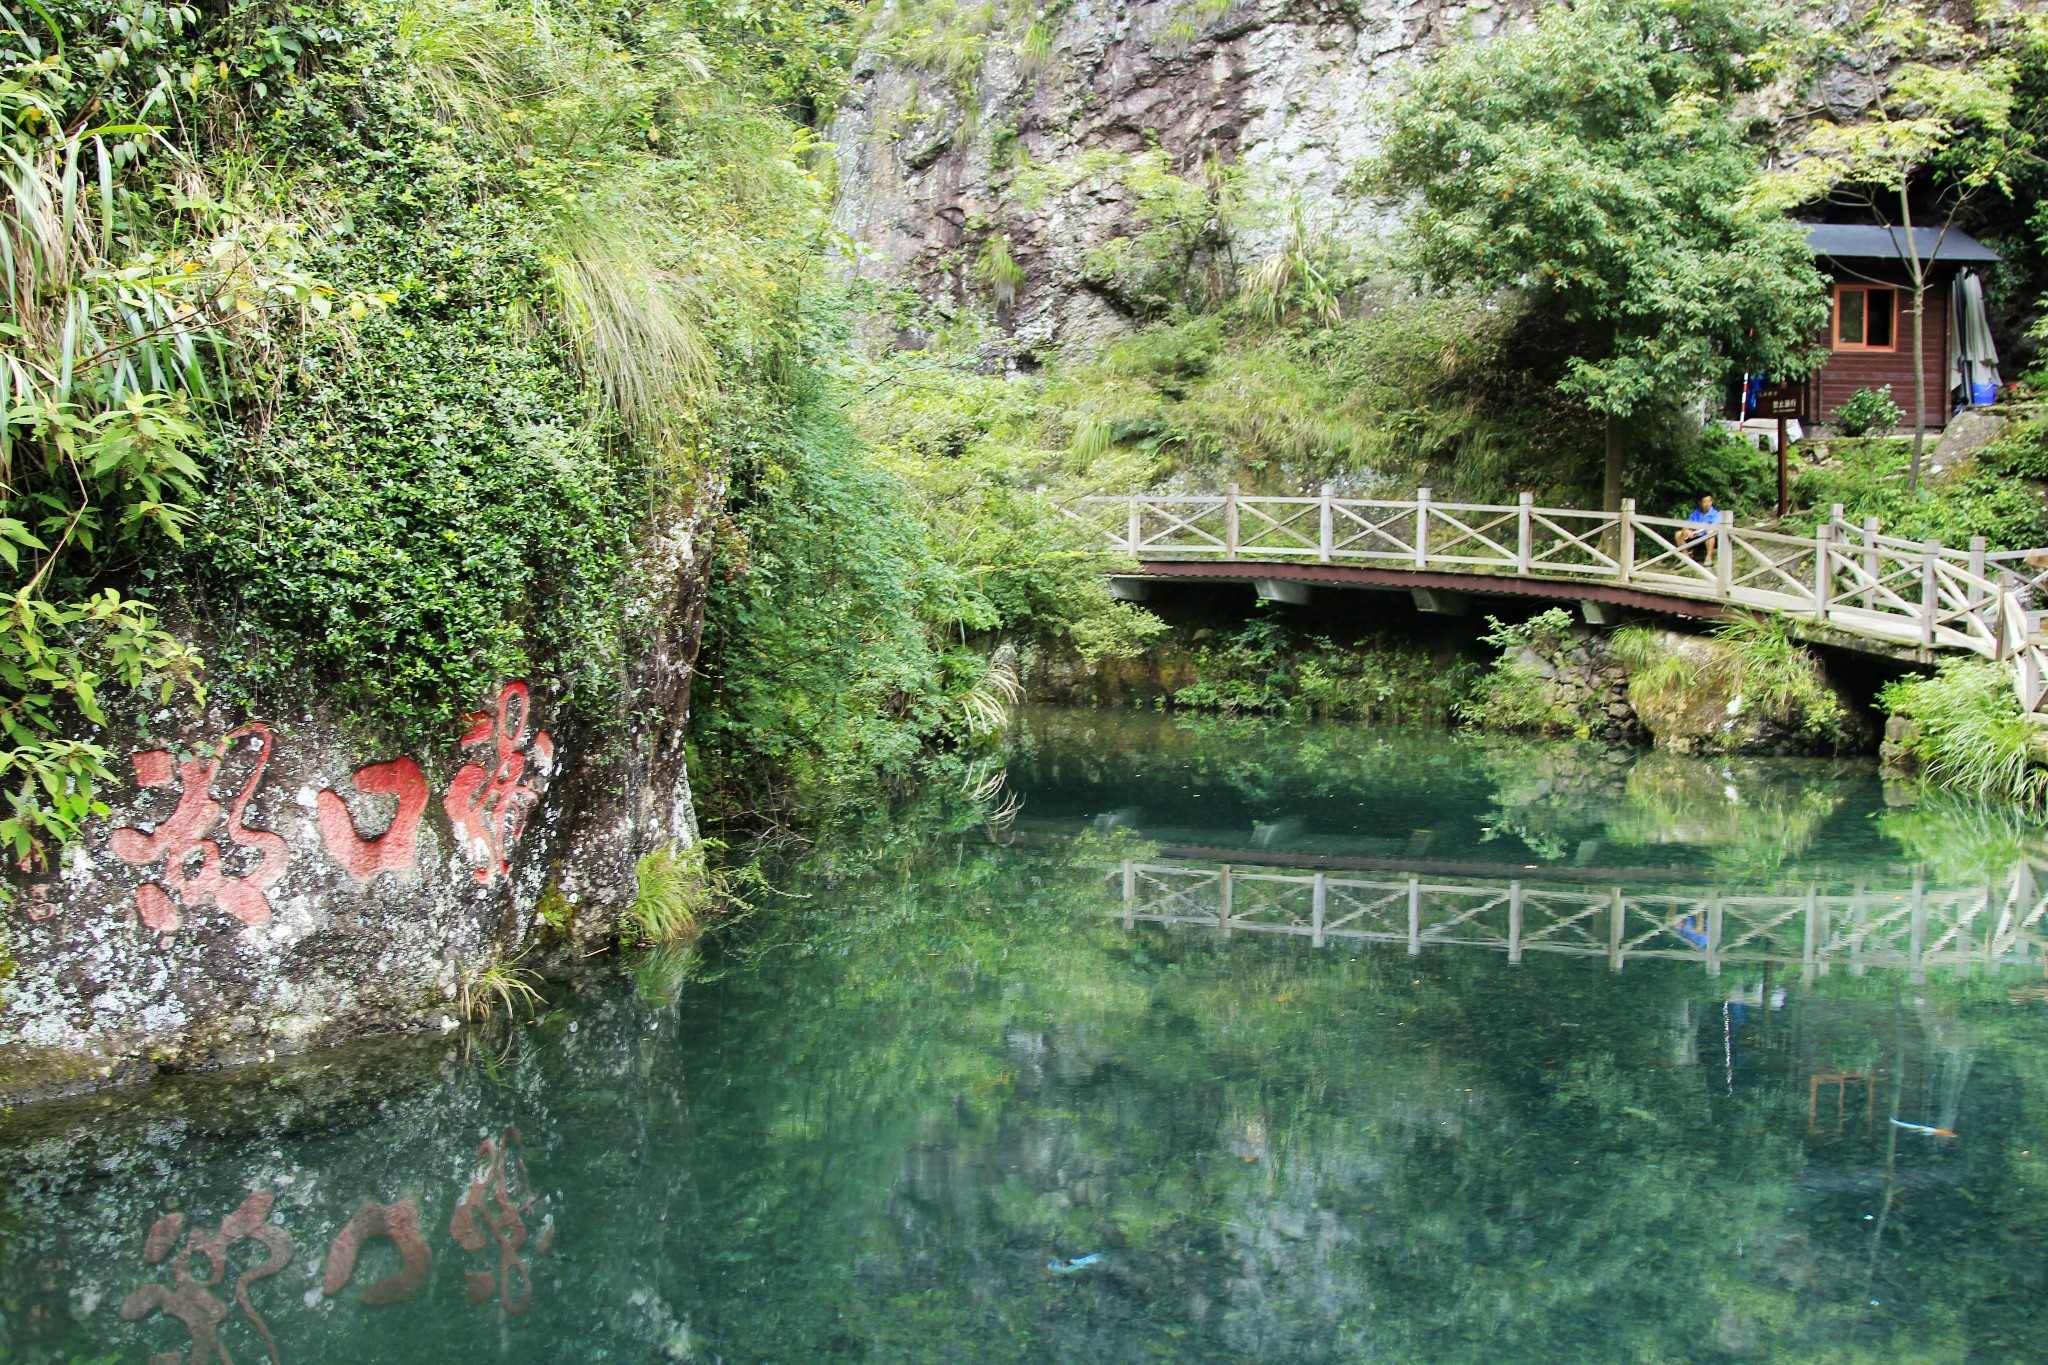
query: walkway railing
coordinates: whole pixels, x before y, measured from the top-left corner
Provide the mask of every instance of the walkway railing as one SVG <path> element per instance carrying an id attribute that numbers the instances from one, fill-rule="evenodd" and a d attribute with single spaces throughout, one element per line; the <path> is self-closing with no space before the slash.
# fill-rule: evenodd
<path id="1" fill-rule="evenodd" d="M 1225 493 L 1081 497 L 1061 510 L 1102 535 L 1107 546 L 1138 559 L 1349 565 L 1616 585 L 1798 617 L 1857 636 L 1918 648 L 1959 651 L 2010 663 L 2022 709 L 2047 721 L 2048 655 L 2035 605 L 2048 581 L 2048 551 L 1988 552 L 1981 537 L 1964 550 L 1884 535 L 1875 520 L 1852 525 L 1837 506 L 1812 537 L 1746 528 L 1725 519 L 1706 542 L 1681 543 L 1685 520 L 1642 515 L 1628 499 L 1617 513 L 1538 507 L 1528 493 L 1514 506 L 1438 502 L 1425 487 L 1410 501 L 1339 498 L 1328 489 L 1313 497 L 1246 496 L 1231 486 Z"/>
<path id="2" fill-rule="evenodd" d="M 1223 932 L 1298 935 L 1321 947 L 1330 941 L 1403 944 L 1412 955 L 1434 946 L 1481 947 L 1504 951 L 1512 962 L 1532 952 L 1602 957 L 1617 971 L 1631 958 L 1689 959 L 1717 975 L 1725 964 L 1798 965 L 1809 978 L 1841 965 L 1857 973 L 1871 966 L 1905 970 L 1916 983 L 1936 965 L 1966 973 L 1978 967 L 2042 962 L 2048 942 L 2040 936 L 2048 899 L 2033 866 L 2023 863 L 1983 888 L 1935 890 L 1916 879 L 1910 886 L 1827 895 L 1814 888 L 1788 894 L 1734 894 L 1712 891 L 1573 890 L 1517 881 L 1455 882 L 1416 875 L 1375 879 L 1218 866 L 1127 861 L 1108 875 L 1122 880 L 1122 920 L 1206 926 Z"/>

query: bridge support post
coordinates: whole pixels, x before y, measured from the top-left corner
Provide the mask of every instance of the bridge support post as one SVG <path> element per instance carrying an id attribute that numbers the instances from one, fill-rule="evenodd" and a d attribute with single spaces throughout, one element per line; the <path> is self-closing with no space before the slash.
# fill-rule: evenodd
<path id="1" fill-rule="evenodd" d="M 1733 518 L 1724 511 L 1718 534 L 1714 536 L 1716 557 L 1716 594 L 1722 600 L 1729 600 L 1732 596 L 1734 572 Z"/>
<path id="2" fill-rule="evenodd" d="M 1138 556 L 1141 542 L 1142 522 L 1141 503 L 1138 494 L 1131 494 L 1129 501 L 1127 524 L 1126 549 L 1128 554 L 1134 558 Z"/>
<path id="3" fill-rule="evenodd" d="M 1418 489 L 1414 518 L 1413 555 L 1414 567 L 1419 570 L 1426 568 L 1428 553 L 1429 527 L 1429 513 L 1432 490 L 1426 486 Z"/>
<path id="4" fill-rule="evenodd" d="M 1859 605 L 1866 610 L 1875 606 L 1875 585 L 1879 579 L 1880 559 L 1875 540 L 1880 533 L 1881 522 L 1879 518 L 1869 517 L 1862 523 L 1866 547 L 1864 555 L 1864 571 L 1869 585 L 1862 589 Z"/>
<path id="5" fill-rule="evenodd" d="M 1136 893 L 1136 876 L 1135 863 L 1127 858 L 1122 865 L 1123 904 L 1123 927 L 1127 930 L 1134 928 Z"/>
<path id="6" fill-rule="evenodd" d="M 1832 524 L 1824 523 L 1816 527 L 1815 540 L 1814 594 L 1815 620 L 1821 624 L 1827 623 L 1832 583 Z"/>
<path id="7" fill-rule="evenodd" d="M 1518 964 L 1523 959 L 1521 942 L 1523 923 L 1523 888 L 1521 882 L 1515 881 L 1510 883 L 1509 910 L 1508 959 L 1511 964 Z"/>
<path id="8" fill-rule="evenodd" d="M 1226 486 L 1225 508 L 1226 524 L 1226 558 L 1234 560 L 1238 555 L 1240 540 L 1239 507 L 1239 484 L 1231 483 Z"/>
<path id="9" fill-rule="evenodd" d="M 1324 946 L 1324 930 L 1327 902 L 1327 874 L 1322 872 L 1314 873 L 1312 916 L 1312 942 L 1314 947 L 1320 948 Z"/>
<path id="10" fill-rule="evenodd" d="M 1421 949 L 1420 926 L 1420 893 L 1419 878 L 1411 874 L 1408 879 L 1408 951 L 1411 956 L 1419 955 Z"/>
<path id="11" fill-rule="evenodd" d="M 1622 889 L 1617 885 L 1612 890 L 1609 942 L 1609 964 L 1612 971 L 1621 971 L 1623 964 L 1623 952 L 1622 947 L 1624 935 L 1625 903 Z"/>
<path id="12" fill-rule="evenodd" d="M 1334 488 L 1332 484 L 1326 483 L 1321 486 L 1319 514 L 1319 559 L 1326 564 L 1332 560 L 1334 548 L 1334 510 L 1333 506 Z"/>
<path id="13" fill-rule="evenodd" d="M 1922 644 L 1931 648 L 1936 639 L 1936 625 L 1939 614 L 1939 582 L 1937 570 L 1937 560 L 1943 545 L 1938 541 L 1929 541 L 1922 555 L 1921 612 Z"/>
<path id="14" fill-rule="evenodd" d="M 1619 514 L 1617 560 L 1619 582 L 1623 584 L 1631 583 L 1634 569 L 1634 522 L 1636 514 L 1636 501 L 1632 498 L 1622 499 Z"/>
<path id="15" fill-rule="evenodd" d="M 1534 493 L 1525 491 L 1519 495 L 1516 568 L 1518 574 L 1527 575 L 1532 572 L 1533 556 L 1533 513 Z"/>

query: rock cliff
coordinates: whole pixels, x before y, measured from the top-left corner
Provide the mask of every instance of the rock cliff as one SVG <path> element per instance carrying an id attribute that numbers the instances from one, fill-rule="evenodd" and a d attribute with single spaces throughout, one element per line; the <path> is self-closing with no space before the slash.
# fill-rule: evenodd
<path id="1" fill-rule="evenodd" d="M 254 1059 L 362 1035 L 455 1023 L 465 989 L 492 963 L 569 961 L 616 933 L 618 913 L 634 896 L 636 858 L 649 849 L 697 838 L 683 745 L 701 612 L 701 569 L 690 528 L 680 524 L 645 550 L 638 581 L 659 585 L 640 602 L 637 659 L 611 717 L 567 718 L 544 679 L 509 679 L 470 716 L 465 729 L 438 752 L 389 753 L 354 728 L 322 713 L 256 716 L 167 708 L 134 718 L 112 742 L 127 749 L 127 769 L 102 788 L 112 810 L 51 866 L 18 874 L 3 938 L 12 969 L 0 987 L 0 1090 L 29 1096 L 81 1089 L 157 1067 L 202 1067 Z"/>
<path id="2" fill-rule="evenodd" d="M 1354 237 L 1366 235 L 1383 211 L 1344 191 L 1344 181 L 1377 146 L 1371 103 L 1393 71 L 1465 30 L 1484 34 L 1524 7 L 1519 0 L 1079 0 L 1029 21 L 994 10 L 933 12 L 890 0 L 832 131 L 842 178 L 836 225 L 856 243 L 854 273 L 887 286 L 906 287 L 942 319 L 967 306 L 994 316 L 1022 364 L 1060 342 L 1093 342 L 1122 331 L 1146 306 L 1132 279 L 1134 241 L 1173 214 L 1182 233 L 1167 248 L 1192 270 L 1258 260 L 1299 226 Z M 920 345 L 922 324 L 907 319 L 899 344 Z"/>

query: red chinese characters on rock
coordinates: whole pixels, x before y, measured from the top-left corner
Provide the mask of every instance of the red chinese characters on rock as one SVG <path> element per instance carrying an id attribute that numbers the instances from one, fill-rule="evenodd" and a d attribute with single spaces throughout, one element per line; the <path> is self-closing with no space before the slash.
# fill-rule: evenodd
<path id="1" fill-rule="evenodd" d="M 477 713 L 467 718 L 471 727 L 460 741 L 464 749 L 489 743 L 494 748 L 491 767 L 472 761 L 459 768 L 444 798 L 444 807 L 478 881 L 486 883 L 509 873 L 508 854 L 521 837 L 529 808 L 539 800 L 539 791 L 523 781 L 529 757 L 544 775 L 553 767 L 553 744 L 546 730 L 536 732 L 528 739 L 531 710 L 530 689 L 525 681 L 508 684 L 498 698 L 495 719 L 488 713 Z"/>
<path id="2" fill-rule="evenodd" d="M 478 1147 L 479 1173 L 472 1180 L 450 1223 L 450 1233 L 461 1247 L 470 1252 L 484 1252 L 494 1244 L 500 1249 L 496 1272 L 467 1272 L 467 1299 L 473 1306 L 496 1295 L 507 1313 L 523 1313 L 531 1301 L 531 1278 L 521 1253 L 530 1239 L 525 1220 L 538 1199 L 530 1190 L 516 1127 L 507 1126 L 499 1137 L 487 1139 Z M 552 1217 L 545 1217 L 531 1245 L 534 1256 L 545 1253 L 554 1235 Z"/>
<path id="3" fill-rule="evenodd" d="M 359 1298 L 366 1305 L 381 1305 L 410 1299 L 425 1283 L 431 1266 L 432 1253 L 421 1231 L 419 1207 L 415 1200 L 407 1199 L 387 1206 L 366 1201 L 332 1241 L 324 1264 L 322 1289 L 327 1297 L 338 1297 L 350 1282 L 362 1244 L 381 1235 L 393 1241 L 400 1255 L 401 1270 L 369 1285 Z"/>
<path id="4" fill-rule="evenodd" d="M 150 1284 L 133 1291 L 119 1306 L 120 1318 L 133 1322 L 159 1311 L 184 1323 L 191 1337 L 190 1365 L 230 1365 L 219 1331 L 228 1310 L 210 1291 L 227 1276 L 230 1249 L 243 1240 L 257 1242 L 270 1254 L 235 1280 L 234 1299 L 261 1336 L 274 1364 L 279 1359 L 275 1341 L 248 1294 L 251 1284 L 279 1273 L 293 1259 L 294 1243 L 282 1229 L 269 1223 L 275 1195 L 268 1191 L 255 1191 L 213 1232 L 185 1231 L 185 1215 L 174 1212 L 158 1219 L 148 1232 L 143 1261 L 154 1266 L 171 1259 L 172 1285 Z M 180 1357 L 173 1353 L 152 1355 L 152 1365 L 175 1365 Z M 198 1259 L 206 1261 L 207 1277 L 202 1281 L 192 1275 L 189 1267 Z"/>
<path id="5" fill-rule="evenodd" d="M 137 782 L 142 789 L 178 788 L 178 805 L 155 829 L 119 828 L 108 840 L 113 854 L 131 866 L 163 868 L 137 889 L 142 924 L 162 934 L 178 931 L 189 910 L 216 903 L 247 925 L 261 926 L 273 917 L 269 893 L 290 866 L 291 848 L 277 832 L 250 828 L 243 819 L 273 754 L 274 736 L 267 724 L 251 723 L 230 732 L 213 750 L 181 759 L 162 749 L 132 755 Z M 551 736 L 533 726 L 531 689 L 520 680 L 502 688 L 494 711 L 469 715 L 460 748 L 489 750 L 459 767 L 442 800 L 456 841 L 477 882 L 488 884 L 510 873 L 510 858 L 555 758 Z M 408 877 L 420 866 L 421 825 L 432 795 L 426 772 L 409 756 L 358 768 L 351 780 L 361 796 L 396 798 L 383 832 L 368 836 L 358 827 L 347 798 L 329 787 L 314 795 L 320 841 L 328 854 L 358 886 L 368 887 L 380 876 Z M 234 801 L 226 807 L 213 795 L 223 767 L 241 739 L 255 740 L 255 764 Z M 27 913 L 37 920 L 57 911 L 43 896 L 32 893 Z M 225 821 L 225 842 L 214 832 Z"/>
<path id="6" fill-rule="evenodd" d="M 407 757 L 359 768 L 352 780 L 359 793 L 396 796 L 397 803 L 393 818 L 381 836 L 362 838 L 341 795 L 329 789 L 317 793 L 318 818 L 323 843 L 330 856 L 358 883 L 366 886 L 381 874 L 406 875 L 417 867 L 419 826 L 430 797 L 429 783 L 418 763 Z"/>
<path id="7" fill-rule="evenodd" d="M 138 785 L 146 789 L 179 787 L 177 810 L 148 833 L 131 827 L 113 831 L 109 844 L 115 856 L 136 867 L 165 864 L 157 882 L 144 882 L 136 892 L 143 924 L 162 933 L 176 932 L 183 924 L 183 910 L 215 903 L 247 925 L 268 924 L 273 911 L 266 892 L 284 876 L 291 853 L 284 839 L 272 831 L 248 828 L 242 817 L 260 785 L 272 752 L 273 738 L 268 726 L 254 722 L 230 732 L 212 756 L 195 756 L 179 762 L 163 749 L 136 753 L 132 759 Z M 255 738 L 258 751 L 253 769 L 225 816 L 226 834 L 232 846 L 256 853 L 255 865 L 237 876 L 224 869 L 221 843 L 209 837 L 224 810 L 211 793 L 223 760 L 237 740 Z"/>

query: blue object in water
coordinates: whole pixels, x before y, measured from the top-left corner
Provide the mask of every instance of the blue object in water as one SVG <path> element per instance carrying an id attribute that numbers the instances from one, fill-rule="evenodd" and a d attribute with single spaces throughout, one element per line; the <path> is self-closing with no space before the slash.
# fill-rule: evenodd
<path id="1" fill-rule="evenodd" d="M 1055 1260 L 1048 1263 L 1046 1268 L 1048 1272 L 1055 1274 L 1072 1274 L 1097 1264 L 1102 1260 L 1101 1253 L 1092 1253 L 1082 1256 L 1065 1260 Z"/>
<path id="2" fill-rule="evenodd" d="M 1996 385 L 1992 383 L 1972 383 L 1970 393 L 1970 401 L 1972 405 L 1980 406 L 1992 404 L 1996 401 Z"/>

